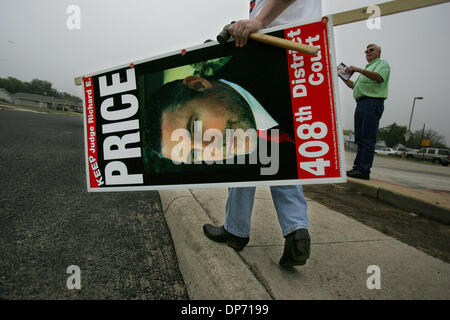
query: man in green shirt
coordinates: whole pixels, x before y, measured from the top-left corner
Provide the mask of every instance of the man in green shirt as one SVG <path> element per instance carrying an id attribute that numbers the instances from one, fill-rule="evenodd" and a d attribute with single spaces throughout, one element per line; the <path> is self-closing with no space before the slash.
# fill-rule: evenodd
<path id="1" fill-rule="evenodd" d="M 355 82 L 341 78 L 347 86 L 353 90 L 353 94 L 357 104 L 354 116 L 355 142 L 358 146 L 356 156 L 352 170 L 347 171 L 347 176 L 354 178 L 370 180 L 370 169 L 372 166 L 374 155 L 374 151 L 379 124 L 379 122 L 384 110 L 384 101 L 388 96 L 388 86 L 390 74 L 390 66 L 386 60 L 380 59 L 381 53 L 381 48 L 375 44 L 369 44 L 365 52 L 368 63 L 364 69 L 352 66 L 348 67 L 347 71 L 357 72 L 361 74 Z"/>

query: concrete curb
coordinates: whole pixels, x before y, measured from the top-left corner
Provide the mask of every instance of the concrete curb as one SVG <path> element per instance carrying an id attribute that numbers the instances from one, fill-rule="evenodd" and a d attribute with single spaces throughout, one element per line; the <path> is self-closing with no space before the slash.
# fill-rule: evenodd
<path id="1" fill-rule="evenodd" d="M 426 217 L 433 220 L 446 224 L 450 224 L 450 210 L 444 206 L 439 204 L 435 204 L 430 201 L 422 200 L 417 197 L 406 195 L 399 191 L 401 187 L 397 186 L 393 187 L 387 187 L 374 184 L 372 181 L 366 181 L 348 178 L 347 184 L 352 189 L 373 198 L 383 201 L 403 210 L 412 212 Z M 378 183 L 382 183 L 380 180 Z"/>
<path id="2" fill-rule="evenodd" d="M 213 223 L 189 190 L 168 190 L 159 192 L 165 218 L 170 230 L 178 259 L 180 269 L 186 285 L 190 299 L 226 300 L 237 299 L 255 300 L 260 299 L 272 299 L 267 291 L 251 272 L 242 259 L 234 250 L 225 245 L 217 245 L 204 236 L 202 226 L 207 223 Z"/>
<path id="3" fill-rule="evenodd" d="M 293 300 L 312 299 L 448 299 L 449 293 L 448 289 L 450 265 L 352 219 L 309 199 L 310 232 L 314 239 L 312 243 L 312 254 L 307 264 L 301 267 L 287 269 L 279 267 L 278 261 L 283 248 L 283 239 L 279 229 L 279 224 L 268 188 L 261 188 L 255 202 L 255 208 L 258 212 L 253 217 L 253 236 L 248 246 L 241 252 L 237 253 L 226 245 L 212 242 L 203 235 L 202 226 L 205 223 L 221 224 L 226 200 L 226 189 L 208 190 L 194 190 L 160 191 L 165 217 L 171 232 L 181 272 L 191 299 L 253 300 L 260 299 Z M 374 265 L 378 266 L 382 272 L 382 290 L 371 290 L 367 285 L 368 277 L 367 268 Z M 378 184 L 374 179 L 371 184 Z"/>

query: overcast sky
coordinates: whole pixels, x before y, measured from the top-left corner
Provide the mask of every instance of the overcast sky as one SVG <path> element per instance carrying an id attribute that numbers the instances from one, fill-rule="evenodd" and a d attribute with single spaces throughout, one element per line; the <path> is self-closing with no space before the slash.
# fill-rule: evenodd
<path id="1" fill-rule="evenodd" d="M 200 44 L 206 39 L 213 39 L 225 24 L 248 16 L 248 0 L 128 0 L 90 0 L 41 0 L 37 1 L 19 0 L 0 0 L 0 77 L 12 76 L 26 82 L 36 78 L 50 81 L 57 90 L 82 96 L 82 88 L 74 86 L 73 77 L 98 71 L 140 59 L 148 58 Z M 414 96 L 423 96 L 424 100 L 416 101 L 411 131 L 429 127 L 445 136 L 447 145 L 450 145 L 450 86 L 448 56 L 450 49 L 448 34 L 450 27 L 450 3 L 429 7 L 381 18 L 381 30 L 369 30 L 366 21 L 335 27 L 336 61 L 364 68 L 366 64 L 364 52 L 367 43 L 378 43 L 382 48 L 382 57 L 391 64 L 391 77 L 388 97 L 380 127 L 395 123 L 408 126 Z M 324 15 L 362 7 L 382 2 L 382 0 L 322 0 Z M 339 88 L 343 128 L 353 129 L 353 114 L 355 106 L 351 91 L 339 80 Z M 70 5 L 77 5 L 80 9 L 80 29 L 69 30 L 67 21 L 71 15 L 66 12 Z"/>

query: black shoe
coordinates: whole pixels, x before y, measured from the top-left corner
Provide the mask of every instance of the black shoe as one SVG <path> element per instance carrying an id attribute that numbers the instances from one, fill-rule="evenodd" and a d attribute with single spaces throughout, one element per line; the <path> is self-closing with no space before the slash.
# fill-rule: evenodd
<path id="1" fill-rule="evenodd" d="M 357 171 L 347 173 L 347 176 L 353 178 L 366 180 L 370 180 L 370 174 L 366 172 L 367 173 L 363 172 L 356 170 Z"/>
<path id="2" fill-rule="evenodd" d="M 226 242 L 228 246 L 229 246 L 237 251 L 241 251 L 249 242 L 249 238 L 235 236 L 224 229 L 224 226 L 217 227 L 206 223 L 203 227 L 204 234 L 211 240 L 217 242 Z"/>
<path id="3" fill-rule="evenodd" d="M 303 265 L 305 264 L 310 255 L 310 238 L 309 233 L 307 229 L 298 229 L 291 233 L 285 237 L 285 242 L 284 251 L 282 256 L 279 262 L 280 266 L 285 267 L 289 267 Z"/>
<path id="4" fill-rule="evenodd" d="M 357 171 L 359 171 L 357 169 L 353 168 L 352 169 L 346 172 L 347 176 L 356 172 Z"/>

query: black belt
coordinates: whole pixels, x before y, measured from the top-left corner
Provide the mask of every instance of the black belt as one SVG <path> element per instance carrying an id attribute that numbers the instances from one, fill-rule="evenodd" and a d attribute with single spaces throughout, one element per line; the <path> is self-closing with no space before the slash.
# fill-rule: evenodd
<path id="1" fill-rule="evenodd" d="M 358 102 L 362 100 L 370 99 L 383 100 L 384 102 L 385 98 L 380 98 L 370 97 L 365 96 L 361 97 L 355 100 Z"/>

